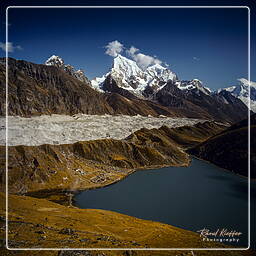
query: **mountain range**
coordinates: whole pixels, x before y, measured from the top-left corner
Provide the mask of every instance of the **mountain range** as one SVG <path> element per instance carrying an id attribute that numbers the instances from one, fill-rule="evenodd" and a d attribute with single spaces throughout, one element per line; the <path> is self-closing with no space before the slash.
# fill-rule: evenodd
<path id="1" fill-rule="evenodd" d="M 243 78 L 238 79 L 239 83 L 236 85 L 221 89 L 218 90 L 218 92 L 224 91 L 228 91 L 229 92 L 233 95 L 238 98 L 242 101 L 243 101 L 248 107 L 250 102 L 250 109 L 254 112 L 256 112 L 256 82 L 250 82 L 247 80 Z M 249 93 L 249 87 L 250 89 L 250 96 Z M 250 101 L 249 99 L 250 97 Z"/>
<path id="2" fill-rule="evenodd" d="M 9 115 L 17 115 L 26 116 L 55 113 L 60 114 L 74 114 L 78 113 L 95 114 L 109 114 L 148 115 L 157 116 L 161 115 L 211 119 L 228 122 L 236 122 L 246 117 L 248 112 L 245 99 L 249 89 L 248 80 L 240 79 L 242 89 L 238 91 L 237 87 L 227 88 L 212 92 L 209 88 L 205 87 L 199 79 L 193 79 L 188 81 L 182 80 L 171 70 L 159 64 L 152 65 L 143 70 L 134 61 L 119 54 L 114 58 L 112 67 L 105 75 L 89 80 L 82 70 L 76 70 L 73 66 L 66 64 L 63 59 L 55 55 L 51 56 L 44 64 L 36 64 L 22 60 L 9 59 L 9 83 L 8 87 Z M 5 58 L 0 58 L 0 84 L 5 85 Z M 1 102 L 5 102 L 5 92 L 1 92 L 0 96 Z M 3 103 L 0 107 L 0 114 L 4 115 L 5 111 Z"/>
<path id="3" fill-rule="evenodd" d="M 221 89 L 217 91 L 211 91 L 211 89 L 203 85 L 202 81 L 198 79 L 186 80 L 179 80 L 177 75 L 168 68 L 157 63 L 148 67 L 144 70 L 138 66 L 136 62 L 119 54 L 113 60 L 112 68 L 103 76 L 92 79 L 90 84 L 92 88 L 102 93 L 117 93 L 127 97 L 134 98 L 135 95 L 138 98 L 154 101 L 161 105 L 171 108 L 178 108 L 187 116 L 198 117 L 197 113 L 206 118 L 214 117 L 216 119 L 225 119 L 227 116 L 227 120 L 230 121 L 229 115 L 235 115 L 232 105 L 237 104 L 236 108 L 239 108 L 239 112 L 244 110 L 244 107 L 236 98 L 240 99 L 244 104 L 248 106 L 247 99 L 249 88 L 247 79 L 238 79 L 242 85 L 235 86 L 233 87 L 243 86 L 244 89 L 239 91 L 237 90 L 232 91 L 227 88 Z M 251 103 L 252 107 L 254 100 L 256 103 L 256 89 L 255 96 Z M 55 65 L 64 60 L 60 59 Z M 241 116 L 237 121 L 246 116 Z M 56 59 L 55 55 L 50 58 Z M 211 107 L 219 105 L 216 107 Z"/>
<path id="4" fill-rule="evenodd" d="M 233 86 L 213 91 L 209 88 L 203 85 L 202 81 L 198 79 L 186 80 L 179 80 L 176 74 L 168 68 L 158 64 L 152 65 L 143 70 L 137 66 L 136 62 L 118 54 L 114 59 L 112 68 L 104 76 L 95 78 L 91 82 L 91 86 L 101 92 L 106 92 L 108 89 L 105 82 L 107 77 L 110 76 L 114 79 L 119 87 L 131 92 L 139 97 L 150 98 L 150 99 L 155 98 L 155 94 L 163 89 L 168 84 L 174 84 L 178 89 L 183 91 L 184 94 L 191 94 L 195 93 L 199 95 L 202 94 L 214 97 L 214 95 L 219 95 L 224 96 L 229 94 L 224 92 L 229 92 L 234 96 L 242 101 L 245 105 L 249 106 L 248 98 L 249 96 L 249 87 L 251 87 L 250 96 L 250 107 L 252 111 L 256 111 L 256 83 L 252 81 L 249 85 L 249 81 L 244 78 L 238 79 L 239 83 Z"/>

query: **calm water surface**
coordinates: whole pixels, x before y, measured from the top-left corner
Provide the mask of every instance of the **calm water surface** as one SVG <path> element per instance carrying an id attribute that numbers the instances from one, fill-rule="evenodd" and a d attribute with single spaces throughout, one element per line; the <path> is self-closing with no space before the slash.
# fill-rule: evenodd
<path id="1" fill-rule="evenodd" d="M 240 238 L 239 243 L 231 243 L 231 245 L 247 247 L 248 241 L 248 186 L 247 179 L 236 175 L 201 160 L 193 159 L 192 164 L 188 167 L 171 167 L 152 170 L 138 171 L 119 182 L 107 187 L 82 192 L 75 197 L 76 205 L 81 208 L 85 208 L 102 209 L 114 211 L 143 219 L 158 221 L 189 230 L 196 231 L 206 228 L 212 231 L 224 228 L 229 230 L 234 230 L 244 233 Z M 256 195 L 256 183 L 252 183 L 252 191 L 251 195 L 255 201 Z"/>

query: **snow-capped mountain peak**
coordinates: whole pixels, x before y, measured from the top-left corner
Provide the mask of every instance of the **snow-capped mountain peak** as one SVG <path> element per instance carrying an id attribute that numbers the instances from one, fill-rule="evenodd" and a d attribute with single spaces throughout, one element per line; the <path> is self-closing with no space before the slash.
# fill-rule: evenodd
<path id="1" fill-rule="evenodd" d="M 64 64 L 64 62 L 62 58 L 58 56 L 54 55 L 50 56 L 52 57 L 49 57 L 45 63 L 45 65 L 51 66 L 62 67 Z"/>
<path id="2" fill-rule="evenodd" d="M 193 90 L 197 90 L 202 92 L 207 95 L 210 95 L 211 93 L 211 92 L 210 88 L 203 86 L 203 82 L 198 79 L 191 79 L 193 80 L 185 81 L 187 80 L 181 81 L 176 81 L 176 83 L 175 83 L 180 90 L 188 90 L 186 91 Z"/>
<path id="3" fill-rule="evenodd" d="M 216 92 L 227 91 L 231 93 L 231 94 L 238 98 L 242 101 L 249 107 L 249 101 L 250 103 L 250 106 L 252 111 L 256 112 L 256 82 L 251 82 L 244 78 L 239 78 L 241 79 L 236 79 L 240 82 L 236 85 L 234 85 L 226 88 L 220 89 Z M 249 100 L 249 89 L 250 91 L 250 101 Z"/>
<path id="4" fill-rule="evenodd" d="M 147 86 L 154 88 L 154 90 L 159 90 L 163 84 L 170 80 L 174 81 L 177 77 L 175 73 L 168 69 L 163 67 L 159 64 L 155 64 L 149 67 L 145 70 L 143 70 L 138 66 L 136 62 L 119 54 L 115 57 L 113 61 L 113 65 L 111 69 L 108 73 L 101 77 L 96 78 L 91 81 L 92 87 L 99 91 L 103 91 L 102 88 L 104 82 L 107 76 L 110 75 L 115 79 L 119 87 L 130 91 L 140 96 Z"/>
<path id="5" fill-rule="evenodd" d="M 240 79 L 236 79 L 240 82 L 241 85 L 249 87 L 248 86 L 255 88 L 256 88 L 256 82 L 250 81 L 244 78 L 238 78 Z"/>
<path id="6" fill-rule="evenodd" d="M 83 70 L 79 69 L 80 70 L 75 70 L 75 69 L 72 65 L 66 64 L 65 64 L 64 60 L 60 57 L 56 55 L 53 55 L 47 59 L 45 63 L 45 65 L 50 66 L 54 66 L 63 69 L 65 72 L 79 80 L 83 82 L 87 82 L 88 83 L 89 81 L 85 75 Z"/>
<path id="7" fill-rule="evenodd" d="M 125 57 L 119 54 L 118 56 L 114 58 L 113 65 L 111 72 L 114 78 L 120 79 L 121 78 L 123 83 L 128 87 L 127 82 L 130 82 L 131 78 L 140 77 L 138 78 L 143 78 L 144 75 L 142 70 L 137 66 L 136 62 Z"/>
<path id="8" fill-rule="evenodd" d="M 162 79 L 162 81 L 166 82 L 170 80 L 174 81 L 174 80 L 178 79 L 177 78 L 176 74 L 167 68 L 162 66 L 158 63 L 148 67 L 145 72 L 149 74 L 152 77 L 157 77 L 161 79 Z"/>
<path id="9" fill-rule="evenodd" d="M 121 72 L 128 72 L 127 75 L 127 76 L 136 75 L 136 74 L 141 72 L 141 69 L 137 66 L 136 62 L 123 56 L 119 54 L 114 58 L 113 65 L 112 69 L 119 70 Z"/>

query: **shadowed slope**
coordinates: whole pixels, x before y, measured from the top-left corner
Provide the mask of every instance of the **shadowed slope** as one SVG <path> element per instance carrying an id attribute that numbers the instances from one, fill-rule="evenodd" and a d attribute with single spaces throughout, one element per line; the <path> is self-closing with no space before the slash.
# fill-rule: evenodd
<path id="1" fill-rule="evenodd" d="M 219 166 L 244 176 L 248 176 L 248 120 L 246 119 L 233 125 L 227 129 L 189 150 L 188 152 L 198 157 L 211 162 Z M 251 116 L 251 177 L 256 179 L 256 139 L 255 135 L 256 131 L 256 113 Z"/>

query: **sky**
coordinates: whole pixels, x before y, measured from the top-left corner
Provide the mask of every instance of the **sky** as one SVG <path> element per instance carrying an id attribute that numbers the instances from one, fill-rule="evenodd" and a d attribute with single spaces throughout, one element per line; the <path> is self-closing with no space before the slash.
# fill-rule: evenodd
<path id="1" fill-rule="evenodd" d="M 85 74 L 91 79 L 97 76 L 101 76 L 107 72 L 111 66 L 117 52 L 136 61 L 140 67 L 145 68 L 152 63 L 160 63 L 175 72 L 180 80 L 189 80 L 195 78 L 202 80 L 204 84 L 214 90 L 236 84 L 238 78 L 248 78 L 248 8 L 229 8 L 221 9 L 213 8 L 201 9 L 197 8 L 191 9 L 178 8 L 172 9 L 165 8 L 159 9 L 131 9 L 127 8 L 117 9 L 84 9 L 22 8 L 24 9 L 10 8 L 8 12 L 9 16 L 8 24 L 9 38 L 9 56 L 14 58 L 21 59 L 37 63 L 44 63 L 48 57 L 54 54 L 63 58 L 66 64 L 70 64 L 77 68 L 85 70 Z M 5 55 L 4 47 L 5 39 L 0 42 L 1 57 Z M 256 81 L 256 77 L 252 70 L 251 79 Z"/>

